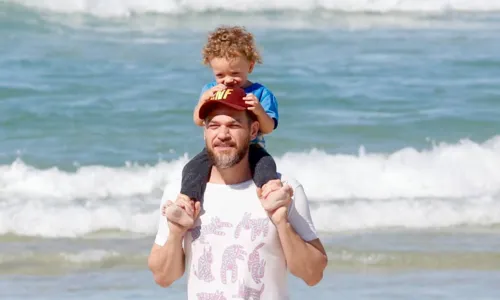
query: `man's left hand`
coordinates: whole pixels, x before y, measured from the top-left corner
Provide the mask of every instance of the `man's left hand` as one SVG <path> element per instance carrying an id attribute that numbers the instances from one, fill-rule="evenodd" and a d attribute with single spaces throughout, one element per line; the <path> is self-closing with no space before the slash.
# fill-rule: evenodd
<path id="1" fill-rule="evenodd" d="M 291 198 L 293 195 L 293 190 L 290 186 L 285 184 L 284 186 L 281 185 L 281 181 L 277 180 L 279 182 L 272 181 L 264 185 L 261 190 L 259 194 L 261 194 L 259 198 L 263 207 L 266 211 L 270 217 L 272 222 L 277 225 L 283 222 L 287 221 L 288 207 L 291 202 Z"/>

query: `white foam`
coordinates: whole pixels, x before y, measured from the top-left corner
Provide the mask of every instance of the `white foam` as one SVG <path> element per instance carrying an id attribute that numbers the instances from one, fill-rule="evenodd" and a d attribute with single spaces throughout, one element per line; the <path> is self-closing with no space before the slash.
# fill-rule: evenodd
<path id="1" fill-rule="evenodd" d="M 61 253 L 60 256 L 65 260 L 69 262 L 76 263 L 91 263 L 100 262 L 112 258 L 119 256 L 119 253 L 115 251 L 110 251 L 98 249 L 94 249 L 92 250 L 88 250 L 76 253 Z"/>
<path id="2" fill-rule="evenodd" d="M 348 203 L 323 205 L 313 211 L 312 215 L 319 230 L 330 232 L 387 228 L 409 228 L 413 229 L 434 228 L 441 228 L 453 226 L 471 225 L 476 226 L 489 226 L 495 224 L 500 224 L 500 195 L 498 194 L 494 197 L 489 197 L 458 199 L 438 199 L 434 198 L 389 200 L 381 201 L 352 201 Z"/>
<path id="3" fill-rule="evenodd" d="M 482 144 L 478 144 L 468 140 L 463 140 L 456 144 L 439 144 L 428 150 L 418 151 L 413 148 L 406 148 L 390 154 L 365 153 L 362 147 L 358 156 L 348 155 L 330 155 L 323 152 L 314 150 L 308 153 L 288 153 L 279 160 L 281 171 L 294 174 L 306 187 L 308 192 L 313 194 L 315 199 L 324 200 L 356 198 L 374 199 L 413 198 L 433 197 L 438 198 L 462 198 L 488 196 L 500 192 L 500 135 Z"/>
<path id="4" fill-rule="evenodd" d="M 63 202 L 73 199 L 89 199 L 93 200 L 111 198 L 136 197 L 152 193 L 155 189 L 163 188 L 163 183 L 179 179 L 180 173 L 171 170 L 179 171 L 189 158 L 185 156 L 173 162 L 161 162 L 154 166 L 139 166 L 128 163 L 124 168 L 113 168 L 102 166 L 87 166 L 79 168 L 76 172 L 69 173 L 55 168 L 40 170 L 25 164 L 19 159 L 9 166 L 0 166 L 0 191 L 9 197 L 16 198 L 35 199 L 54 202 Z"/>
<path id="5" fill-rule="evenodd" d="M 396 12 L 435 12 L 458 11 L 474 11 L 487 12 L 500 10 L 500 0 L 477 0 L 473 1 L 467 0 L 320 0 L 316 1 L 304 0 L 234 0 L 230 2 L 223 0 L 202 1 L 196 0 L 185 0 L 181 1 L 173 0 L 7 0 L 10 2 L 19 3 L 27 6 L 45 9 L 62 13 L 87 13 L 100 16 L 128 16 L 132 14 L 153 13 L 176 14 L 190 12 L 201 12 L 221 10 L 240 12 L 273 10 L 320 11 L 329 10 L 353 12 L 375 12 L 379 13 Z"/>
<path id="6" fill-rule="evenodd" d="M 318 229 L 326 231 L 334 231 L 389 227 L 428 228 L 459 225 L 485 225 L 500 224 L 500 135 L 480 144 L 467 140 L 454 144 L 441 144 L 423 151 L 407 148 L 391 153 L 367 153 L 362 149 L 358 155 L 336 155 L 314 150 L 304 153 L 289 153 L 276 158 L 280 171 L 296 178 L 302 183 L 311 201 L 313 218 Z M 130 164 L 119 168 L 100 166 L 82 166 L 75 172 L 64 172 L 55 168 L 44 170 L 34 168 L 18 160 L 11 164 L 0 166 L 0 234 L 11 233 L 22 235 L 37 235 L 47 237 L 75 237 L 101 230 L 120 230 L 154 235 L 158 219 L 160 197 L 164 189 L 174 196 L 179 189 L 181 170 L 189 157 L 184 156 L 170 162 L 163 162 L 150 166 L 135 166 Z"/>

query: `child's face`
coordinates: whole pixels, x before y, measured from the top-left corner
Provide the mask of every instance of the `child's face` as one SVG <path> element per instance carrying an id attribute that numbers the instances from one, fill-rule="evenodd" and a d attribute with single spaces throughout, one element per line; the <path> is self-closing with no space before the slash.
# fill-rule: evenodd
<path id="1" fill-rule="evenodd" d="M 234 86 L 238 86 L 243 87 L 247 82 L 248 78 L 248 74 L 252 72 L 254 66 L 254 62 L 250 62 L 242 56 L 238 56 L 229 60 L 226 58 L 212 58 L 210 61 L 210 65 L 212 69 L 217 83 L 219 84 L 223 84 L 229 87 Z"/>

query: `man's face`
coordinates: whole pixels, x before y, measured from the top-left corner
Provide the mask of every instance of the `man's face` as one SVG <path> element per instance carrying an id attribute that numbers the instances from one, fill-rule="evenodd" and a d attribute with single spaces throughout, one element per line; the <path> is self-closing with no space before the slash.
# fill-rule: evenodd
<path id="1" fill-rule="evenodd" d="M 214 165 L 219 168 L 224 169 L 229 168 L 239 163 L 247 154 L 249 146 L 251 140 L 255 138 L 258 132 L 259 126 L 258 122 L 251 122 L 245 111 L 239 111 L 229 108 L 223 106 L 219 106 L 212 111 L 206 118 L 204 132 L 206 147 L 209 155 Z"/>

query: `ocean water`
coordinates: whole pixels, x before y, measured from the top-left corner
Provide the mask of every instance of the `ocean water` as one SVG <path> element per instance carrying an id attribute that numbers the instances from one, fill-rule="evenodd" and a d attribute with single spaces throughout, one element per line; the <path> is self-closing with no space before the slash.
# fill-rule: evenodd
<path id="1" fill-rule="evenodd" d="M 292 299 L 311 297 L 319 299 L 500 299 L 500 1 L 416 0 L 231 1 L 59 0 L 0 0 L 0 299 L 186 299 L 184 278 L 166 290 L 155 285 L 145 263 L 156 232 L 159 201 L 164 190 L 176 192 L 183 165 L 204 146 L 201 131 L 192 123 L 191 114 L 202 85 L 212 79 L 210 71 L 201 64 L 200 51 L 208 31 L 220 24 L 240 24 L 254 32 L 264 58 L 251 77 L 272 89 L 278 98 L 281 118 L 279 128 L 266 139 L 280 170 L 302 181 L 310 200 L 313 219 L 329 254 L 329 264 L 322 283 L 311 288 L 290 275 Z"/>

